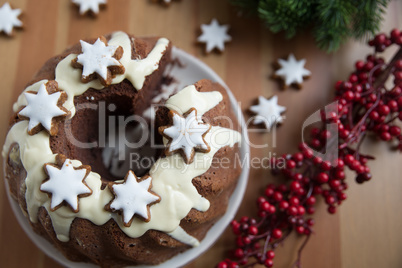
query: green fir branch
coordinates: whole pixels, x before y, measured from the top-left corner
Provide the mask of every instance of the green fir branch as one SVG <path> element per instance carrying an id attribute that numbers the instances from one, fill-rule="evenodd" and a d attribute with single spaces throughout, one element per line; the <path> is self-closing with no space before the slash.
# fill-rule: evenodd
<path id="1" fill-rule="evenodd" d="M 267 0 L 259 1 L 258 12 L 259 16 L 265 23 L 269 27 L 271 31 L 275 33 L 283 31 L 285 32 L 287 38 L 293 37 L 296 33 L 300 25 L 306 25 L 310 16 L 311 6 L 312 5 L 310 1 L 291 0 L 277 1 Z"/>
<path id="2" fill-rule="evenodd" d="M 382 21 L 382 17 L 389 2 L 389 0 L 360 0 L 358 4 L 356 16 L 354 18 L 353 28 L 354 36 L 357 38 L 363 38 L 367 39 L 372 37 L 376 33 L 380 30 L 381 23 Z"/>
<path id="3" fill-rule="evenodd" d="M 386 8 L 390 0 L 231 0 L 232 4 L 252 14 L 257 14 L 268 28 L 274 33 L 283 32 L 287 38 L 291 38 L 297 33 L 302 30 L 312 28 L 316 40 L 317 46 L 330 52 L 337 50 L 341 44 L 349 38 L 355 38 L 359 39 L 372 37 L 379 29 Z"/>

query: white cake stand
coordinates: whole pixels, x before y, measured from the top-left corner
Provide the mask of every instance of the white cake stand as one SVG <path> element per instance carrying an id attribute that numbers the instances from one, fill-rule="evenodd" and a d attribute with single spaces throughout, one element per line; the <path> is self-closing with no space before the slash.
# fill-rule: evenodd
<path id="1" fill-rule="evenodd" d="M 210 68 L 200 60 L 178 48 L 173 47 L 172 52 L 172 57 L 178 59 L 184 66 L 184 68 L 174 67 L 170 73 L 179 83 L 174 85 L 179 88 L 183 88 L 187 85 L 193 84 L 202 79 L 207 79 L 219 83 L 226 88 L 232 107 L 238 120 L 242 127 L 242 143 L 240 150 L 241 160 L 248 158 L 250 152 L 248 140 L 247 129 L 243 115 L 237 101 L 223 80 Z M 199 246 L 188 250 L 159 265 L 153 266 L 132 266 L 136 268 L 164 268 L 181 267 L 198 257 L 213 245 L 229 224 L 234 217 L 239 207 L 244 195 L 246 189 L 249 171 L 249 163 L 245 161 L 237 186 L 230 199 L 227 210 L 223 217 L 215 223 L 201 242 Z M 64 257 L 53 245 L 33 231 L 27 219 L 23 214 L 17 202 L 10 195 L 7 180 L 6 182 L 6 191 L 13 211 L 20 225 L 31 240 L 45 253 L 54 260 L 67 267 L 82 268 L 91 268 L 97 266 L 87 263 L 81 263 L 73 262 Z"/>

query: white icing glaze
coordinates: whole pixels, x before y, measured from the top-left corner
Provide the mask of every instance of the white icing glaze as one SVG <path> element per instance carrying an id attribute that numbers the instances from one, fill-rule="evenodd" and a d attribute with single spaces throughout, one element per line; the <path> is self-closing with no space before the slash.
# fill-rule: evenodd
<path id="1" fill-rule="evenodd" d="M 78 211 L 78 201 L 79 195 L 88 194 L 92 193 L 91 189 L 86 186 L 83 182 L 87 172 L 85 168 L 78 169 L 74 169 L 72 164 L 70 160 L 66 159 L 61 169 L 55 167 L 51 165 L 46 165 L 45 168 L 49 176 L 49 179 L 41 185 L 40 189 L 45 192 L 51 193 L 51 209 L 54 210 L 58 206 L 64 201 L 65 201 L 71 206 L 74 211 Z"/>
<path id="2" fill-rule="evenodd" d="M 258 115 L 253 119 L 253 124 L 259 124 L 263 123 L 267 129 L 271 129 L 271 127 L 277 123 L 283 123 L 283 118 L 280 114 L 286 111 L 285 107 L 278 105 L 278 98 L 276 95 L 271 98 L 267 99 L 259 95 L 259 104 L 250 107 L 250 111 Z"/>
<path id="3" fill-rule="evenodd" d="M 45 131 L 33 136 L 27 134 L 27 121 L 20 121 L 13 126 L 7 136 L 3 151 L 3 157 L 6 157 L 11 144 L 18 143 L 20 147 L 21 161 L 27 171 L 27 177 L 26 181 L 27 189 L 26 196 L 30 218 L 32 222 L 37 222 L 37 210 L 42 206 L 47 209 L 52 221 L 58 239 L 62 241 L 68 241 L 71 223 L 75 217 L 87 219 L 98 225 L 106 223 L 110 218 L 114 218 L 124 232 L 131 237 L 140 237 L 148 230 L 153 229 L 169 233 L 174 231 L 179 225 L 181 220 L 194 208 L 200 211 L 206 211 L 209 207 L 209 201 L 201 196 L 192 183 L 192 179 L 206 172 L 211 165 L 214 154 L 221 148 L 225 146 L 232 146 L 242 139 L 239 132 L 219 127 L 212 127 L 205 137 L 205 141 L 212 147 L 209 153 L 195 153 L 194 160 L 190 165 L 186 165 L 181 156 L 176 154 L 168 157 L 159 159 L 151 169 L 150 175 L 153 179 L 152 191 L 161 196 L 161 201 L 150 207 L 151 219 L 148 223 L 135 218 L 130 227 L 125 227 L 119 215 L 104 210 L 104 206 L 112 200 L 112 195 L 108 188 L 101 190 L 101 183 L 100 176 L 92 171 L 85 180 L 87 184 L 93 191 L 91 195 L 78 201 L 80 209 L 78 213 L 74 213 L 66 207 L 61 207 L 54 212 L 50 211 L 50 198 L 39 190 L 41 182 L 46 178 L 43 169 L 43 164 L 55 162 L 55 155 L 50 151 L 49 136 Z M 207 111 L 215 106 L 222 97 L 217 91 L 215 100 L 211 99 L 211 93 L 199 93 L 193 87 L 188 87 L 185 91 L 191 91 L 199 97 L 194 96 L 187 100 L 191 106 L 197 109 Z M 185 103 L 180 97 L 168 100 L 173 106 L 182 109 L 181 103 Z M 76 167 L 80 166 L 82 162 L 74 160 L 72 164 Z M 187 92 L 182 96 L 188 96 Z"/>
<path id="4" fill-rule="evenodd" d="M 52 125 L 52 118 L 67 114 L 58 105 L 58 101 L 61 95 L 61 92 L 56 92 L 51 94 L 50 95 L 46 89 L 46 85 L 42 83 L 39 88 L 37 94 L 28 92 L 24 92 L 24 95 L 27 101 L 27 106 L 20 111 L 19 114 L 30 119 L 29 120 L 28 130 L 30 131 L 34 128 L 40 124 L 46 129 L 50 132 Z"/>
<path id="5" fill-rule="evenodd" d="M 172 126 L 170 126 L 163 130 L 163 134 L 172 139 L 168 146 L 168 152 L 172 153 L 177 150 L 182 150 L 186 157 L 187 162 L 191 159 L 195 149 L 198 148 L 205 151 L 209 150 L 209 146 L 204 142 L 203 136 L 210 129 L 210 125 L 205 123 L 197 121 L 197 113 L 194 108 L 185 118 L 175 112 L 173 115 L 173 122 Z"/>
<path id="6" fill-rule="evenodd" d="M 85 78 L 92 74 L 96 73 L 101 76 L 106 81 L 108 77 L 108 67 L 115 66 L 122 66 L 118 60 L 113 57 L 117 50 L 119 46 L 107 45 L 98 38 L 94 44 L 90 44 L 84 41 L 80 40 L 82 51 L 82 53 L 77 56 L 77 62 L 83 66 L 82 76 Z"/>
<path id="7" fill-rule="evenodd" d="M 91 11 L 96 14 L 100 13 L 99 12 L 99 5 L 103 5 L 107 3 L 107 0 L 72 0 L 73 3 L 77 5 L 79 5 L 80 10 L 79 11 L 81 15 L 85 14 L 86 12 Z"/>
<path id="8" fill-rule="evenodd" d="M 10 36 L 14 27 L 20 27 L 22 26 L 22 22 L 18 19 L 18 17 L 21 13 L 21 9 L 12 9 L 8 2 L 5 2 L 1 8 L 0 6 L 0 32 L 3 32 Z"/>
<path id="9" fill-rule="evenodd" d="M 138 183 L 137 178 L 131 170 L 128 173 L 126 180 L 122 183 L 116 183 L 112 185 L 113 190 L 115 194 L 115 197 L 110 205 L 110 208 L 116 210 L 121 210 L 123 215 L 123 221 L 127 226 L 136 213 L 145 219 L 149 220 L 148 210 L 147 206 L 161 199 L 154 194 L 149 192 L 152 180 L 152 177 L 149 177 L 139 182 Z"/>
<path id="10" fill-rule="evenodd" d="M 112 84 L 116 84 L 120 83 L 125 79 L 129 80 L 137 90 L 141 90 L 147 76 L 151 74 L 158 69 L 161 58 L 170 41 L 165 38 L 160 38 L 145 59 L 131 59 L 131 41 L 128 35 L 123 32 L 115 32 L 107 44 L 114 46 L 120 46 L 123 48 L 124 52 L 120 62 L 125 68 L 125 73 L 117 76 L 112 80 Z M 71 117 L 75 115 L 74 98 L 76 96 L 81 95 L 90 88 L 99 89 L 99 90 L 105 88 L 98 79 L 85 83 L 81 83 L 81 78 L 82 70 L 71 67 L 71 61 L 78 56 L 75 54 L 71 54 L 58 63 L 55 72 L 55 79 L 58 83 L 59 88 L 67 93 L 68 97 L 63 106 L 71 112 Z M 20 98 L 13 107 L 18 110 L 24 104 Z M 32 85 L 30 90 L 33 91 L 38 86 Z"/>
<path id="11" fill-rule="evenodd" d="M 188 234 L 183 228 L 179 226 L 173 231 L 169 233 L 168 234 L 177 240 L 185 244 L 191 245 L 191 246 L 195 247 L 199 246 L 200 242 L 195 238 L 189 235 Z"/>
<path id="12" fill-rule="evenodd" d="M 215 153 L 221 148 L 227 146 L 233 146 L 241 140 L 240 132 L 219 127 L 212 127 L 205 137 L 205 141 L 210 145 L 211 149 L 208 153 L 195 153 L 194 160 L 191 164 L 186 165 L 181 156 L 177 154 L 160 159 L 155 163 L 150 171 L 152 179 L 152 191 L 161 197 L 161 201 L 150 207 L 151 219 L 148 223 L 135 218 L 129 227 L 124 226 L 121 216 L 116 213 L 107 212 L 104 208 L 114 197 L 108 188 L 101 190 L 101 179 L 98 173 L 90 172 L 84 181 L 93 192 L 90 196 L 79 199 L 79 210 L 76 214 L 68 207 L 63 206 L 54 211 L 49 210 L 51 200 L 48 195 L 40 191 L 40 185 L 46 177 L 43 167 L 45 163 L 55 163 L 55 156 L 50 149 L 49 134 L 43 131 L 33 136 L 27 135 L 28 121 L 20 121 L 12 126 L 7 136 L 2 155 L 6 158 L 11 145 L 15 143 L 19 144 L 21 161 L 27 172 L 26 185 L 26 198 L 29 217 L 32 222 L 37 222 L 37 213 L 39 208 L 43 206 L 48 212 L 58 239 L 62 241 L 68 241 L 70 228 L 75 217 L 89 220 L 97 225 L 102 225 L 112 218 L 116 221 L 122 231 L 131 237 L 139 237 L 149 230 L 158 230 L 169 234 L 180 241 L 192 245 L 198 245 L 196 239 L 189 236 L 179 227 L 180 221 L 194 208 L 200 211 L 206 211 L 209 207 L 209 201 L 200 195 L 193 184 L 192 179 L 203 174 L 210 168 Z M 126 51 L 131 52 L 130 40 L 125 33 L 114 33 L 109 43 L 121 45 L 125 52 L 121 61 L 126 69 L 126 73 L 113 79 L 113 83 L 120 83 L 126 76 L 134 84 L 141 80 L 145 79 L 144 74 L 151 72 L 157 65 L 154 61 L 159 58 L 169 42 L 165 39 L 160 39 L 148 58 L 150 60 L 131 60 Z M 181 114 L 193 107 L 197 109 L 200 119 L 203 114 L 217 105 L 222 99 L 222 95 L 218 92 L 198 92 L 194 86 L 189 86 L 170 98 L 167 102 L 169 108 Z M 82 94 L 89 88 L 103 89 L 98 81 L 93 81 L 87 84 L 80 83 L 80 71 L 71 67 L 70 62 L 77 55 L 70 55 L 59 63 L 56 69 L 56 80 L 61 88 L 67 92 L 69 99 L 65 107 L 74 108 L 72 100 L 74 96 Z M 20 97 L 13 109 L 17 109 L 24 105 L 24 100 Z M 78 167 L 83 164 L 77 160 L 72 160 L 73 167 Z M 133 73 L 127 76 L 136 69 L 141 69 L 140 75 Z M 39 86 L 35 84 L 29 88 L 38 90 Z M 148 67 L 140 68 L 141 61 Z"/>
<path id="13" fill-rule="evenodd" d="M 308 76 L 312 73 L 308 70 L 304 68 L 304 67 L 306 60 L 304 59 L 297 61 L 293 54 L 290 54 L 287 60 L 279 59 L 278 58 L 278 62 L 281 67 L 281 68 L 276 71 L 275 74 L 276 75 L 280 77 L 284 80 L 286 86 L 288 86 L 294 83 L 299 84 L 303 83 L 303 77 Z"/>
<path id="14" fill-rule="evenodd" d="M 144 83 L 147 76 L 151 74 L 158 69 L 160 60 L 169 43 L 169 40 L 165 38 L 160 38 L 153 49 L 146 58 L 142 59 L 137 59 L 131 60 L 126 64 L 123 65 L 126 67 L 126 77 L 132 83 L 134 87 L 138 90 L 142 88 Z M 123 63 L 123 59 L 119 60 Z M 111 44 L 114 42 L 110 42 Z"/>
<path id="15" fill-rule="evenodd" d="M 101 191 L 101 183 L 100 176 L 94 172 L 90 172 L 85 181 L 92 190 L 92 194 L 85 198 L 79 200 L 79 213 L 74 213 L 69 207 L 62 207 L 53 212 L 49 209 L 51 200 L 46 193 L 40 191 L 41 184 L 46 177 L 43 167 L 45 163 L 56 163 L 55 159 L 56 155 L 51 152 L 49 141 L 49 134 L 43 131 L 31 136 L 27 133 L 28 121 L 20 121 L 12 126 L 7 136 L 6 141 L 3 147 L 2 156 L 6 158 L 11 145 L 15 143 L 19 144 L 20 157 L 24 167 L 27 171 L 27 176 L 25 182 L 27 190 L 25 195 L 29 217 L 32 222 L 36 223 L 38 210 L 41 206 L 45 207 L 51 217 L 54 229 L 59 240 L 64 241 L 69 241 L 69 229 L 71 224 L 75 217 L 91 219 L 94 224 L 101 225 L 107 222 L 111 217 L 110 213 L 104 210 L 104 206 L 112 199 L 112 194 L 108 191 Z M 82 165 L 81 161 L 72 160 L 73 166 L 78 167 Z"/>
<path id="16" fill-rule="evenodd" d="M 49 142 L 49 134 L 43 131 L 31 136 L 29 135 L 27 130 L 28 126 L 28 121 L 23 120 L 14 124 L 8 133 L 3 149 L 2 155 L 4 159 L 6 159 L 10 146 L 14 143 L 19 144 L 20 157 L 24 167 L 27 171 L 27 176 L 25 182 L 27 188 L 26 195 L 26 200 L 28 213 L 32 222 L 37 222 L 37 214 L 39 207 L 43 205 L 49 199 L 46 193 L 40 192 L 40 184 L 46 177 L 43 167 L 45 163 L 55 163 L 55 154 L 52 153 Z"/>
<path id="17" fill-rule="evenodd" d="M 198 92 L 193 84 L 185 88 L 169 98 L 166 102 L 166 107 L 177 112 L 182 115 L 192 108 L 195 108 L 194 104 L 197 103 L 197 114 L 199 118 L 201 116 L 213 107 L 215 107 L 218 103 L 222 101 L 223 97 L 220 93 L 216 91 L 212 92 Z"/>

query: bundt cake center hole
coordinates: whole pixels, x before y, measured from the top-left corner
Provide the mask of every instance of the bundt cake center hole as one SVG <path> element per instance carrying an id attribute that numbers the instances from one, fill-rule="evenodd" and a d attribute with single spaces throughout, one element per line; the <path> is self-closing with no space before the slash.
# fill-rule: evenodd
<path id="1" fill-rule="evenodd" d="M 102 160 L 103 164 L 111 176 L 101 176 L 109 180 L 119 180 L 124 178 L 130 169 L 138 176 L 142 176 L 149 172 L 156 158 L 157 150 L 151 144 L 151 129 L 148 122 L 140 115 L 136 114 L 131 111 L 127 111 L 127 106 L 123 106 L 118 103 L 111 102 L 107 104 L 107 117 L 105 121 L 106 125 L 106 133 L 103 147 L 101 139 L 99 143 L 102 148 Z"/>
<path id="2" fill-rule="evenodd" d="M 106 138 L 105 146 L 102 151 L 102 157 L 103 163 L 113 177 L 113 180 L 124 178 L 129 170 L 133 170 L 137 176 L 142 176 L 148 173 L 154 162 L 157 151 L 150 144 L 148 126 L 141 123 L 130 124 L 130 123 L 123 127 L 117 126 L 115 130 L 109 132 Z M 125 118 L 130 120 L 130 117 Z"/>
<path id="3" fill-rule="evenodd" d="M 51 139 L 51 146 L 54 153 L 61 153 L 72 159 L 77 159 L 86 165 L 90 165 L 92 171 L 100 175 L 104 183 L 123 179 L 130 169 L 138 176 L 142 176 L 148 173 L 160 153 L 151 143 L 151 136 L 156 132 L 151 130 L 150 124 L 144 119 L 143 114 L 150 104 L 138 93 L 132 90 L 124 94 L 115 91 L 111 88 L 100 91 L 90 89 L 86 93 L 75 98 L 76 112 L 69 125 L 61 129 L 56 137 Z"/>

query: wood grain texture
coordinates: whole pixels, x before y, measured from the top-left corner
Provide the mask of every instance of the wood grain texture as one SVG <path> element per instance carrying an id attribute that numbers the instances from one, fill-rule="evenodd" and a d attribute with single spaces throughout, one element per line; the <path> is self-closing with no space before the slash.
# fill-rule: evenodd
<path id="1" fill-rule="evenodd" d="M 110 0 L 107 8 L 101 11 L 97 19 L 78 16 L 78 10 L 67 0 L 10 0 L 13 6 L 24 9 L 24 30 L 15 32 L 15 38 L 0 37 L 0 79 L 1 83 L 0 114 L 0 138 L 3 143 L 7 130 L 7 124 L 12 104 L 39 67 L 50 57 L 81 39 L 98 36 L 116 30 L 127 31 L 136 35 L 155 35 L 167 37 L 176 45 L 204 61 L 225 80 L 241 104 L 244 112 L 255 100 L 258 95 L 269 97 L 275 94 L 279 95 L 279 103 L 288 108 L 285 122 L 278 130 L 276 137 L 268 133 L 250 133 L 251 142 L 262 146 L 251 150 L 252 157 L 263 157 L 273 153 L 281 154 L 294 151 L 301 138 L 301 129 L 303 120 L 333 98 L 333 85 L 336 80 L 345 79 L 350 72 L 355 61 L 365 56 L 370 50 L 361 43 L 350 41 L 334 54 L 326 54 L 315 47 L 313 37 L 307 31 L 288 42 L 282 35 L 273 35 L 254 19 L 239 17 L 237 12 L 224 0 L 181 0 L 166 8 L 146 0 Z M 400 231 L 402 212 L 400 206 L 402 202 L 401 155 L 390 151 L 387 145 L 368 140 L 364 145 L 364 152 L 377 155 L 377 160 L 370 163 L 374 180 L 361 186 L 351 182 L 347 193 L 349 197 L 336 215 L 326 214 L 326 206 L 320 200 L 315 218 L 316 222 L 315 233 L 306 248 L 302 260 L 305 267 L 351 268 L 368 267 L 402 268 L 402 235 Z M 5 195 L 4 185 L 0 182 L 0 267 L 28 267 L 43 268 L 59 266 L 33 245 L 16 222 Z M 299 58 L 307 58 L 307 67 L 313 74 L 300 91 L 292 89 L 281 91 L 277 82 L 269 78 L 273 71 L 271 64 L 278 58 L 286 56 L 292 51 Z M 221 22 L 230 24 L 233 40 L 222 54 L 205 54 L 202 47 L 195 42 L 201 23 L 209 23 L 216 16 Z M 249 185 L 239 215 L 253 215 L 256 209 L 254 203 L 264 186 L 273 179 L 267 169 L 253 168 L 250 173 Z M 224 252 L 233 247 L 233 238 L 228 229 L 214 246 L 186 268 L 212 267 L 224 257 Z M 277 252 L 276 267 L 291 267 L 302 239 L 292 235 Z M 382 28 L 386 32 L 395 27 L 402 28 L 402 1 L 394 1 L 389 6 Z M 6 1 L 0 0 L 0 6 Z"/>

